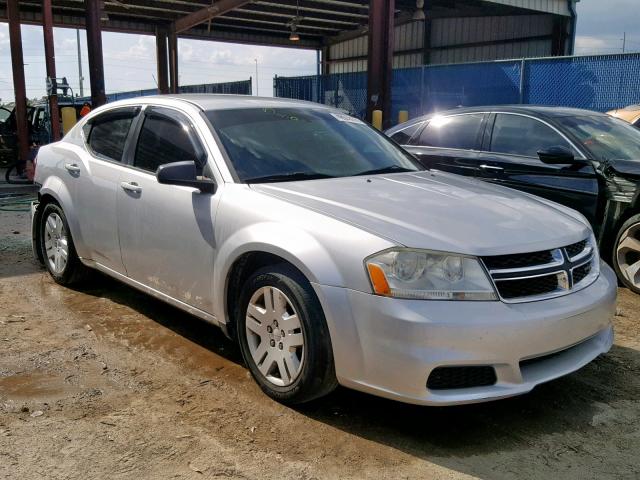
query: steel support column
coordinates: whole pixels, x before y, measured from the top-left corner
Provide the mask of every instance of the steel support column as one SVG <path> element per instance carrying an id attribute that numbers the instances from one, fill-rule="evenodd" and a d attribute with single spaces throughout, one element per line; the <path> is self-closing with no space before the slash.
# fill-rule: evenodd
<path id="1" fill-rule="evenodd" d="M 85 0 L 86 12 L 86 29 L 89 67 L 92 108 L 95 108 L 106 103 L 103 56 L 101 33 L 101 8 L 102 2 L 99 0 Z"/>
<path id="2" fill-rule="evenodd" d="M 391 84 L 393 57 L 394 22 L 395 0 L 370 0 L 368 42 L 367 93 L 368 97 L 367 108 L 367 120 L 372 121 L 372 111 L 377 109 L 383 111 L 383 127 L 389 126 L 391 122 Z"/>
<path id="3" fill-rule="evenodd" d="M 29 136 L 27 120 L 27 105 L 23 53 L 21 37 L 20 18 L 19 9 L 17 0 L 7 0 L 7 14 L 9 25 L 10 46 L 12 65 L 13 81 L 15 96 L 15 105 L 18 148 L 18 154 L 21 162 L 27 162 L 29 155 Z"/>
<path id="4" fill-rule="evenodd" d="M 46 70 L 47 76 L 52 79 L 56 78 L 55 54 L 53 32 L 53 20 L 51 4 L 51 0 L 43 0 L 42 9 L 43 7 L 43 30 Z M 60 123 L 58 104 L 57 91 L 54 89 L 49 97 L 49 106 L 51 130 L 51 136 L 53 141 L 57 141 L 61 138 Z"/>
<path id="5" fill-rule="evenodd" d="M 168 42 L 169 65 L 170 93 L 178 93 L 179 74 L 178 73 L 178 49 L 177 34 L 173 30 L 169 33 Z"/>
<path id="6" fill-rule="evenodd" d="M 158 89 L 160 94 L 165 94 L 169 93 L 168 68 L 167 37 L 167 33 L 166 29 L 158 27 L 156 31 L 156 45 L 157 61 Z"/>

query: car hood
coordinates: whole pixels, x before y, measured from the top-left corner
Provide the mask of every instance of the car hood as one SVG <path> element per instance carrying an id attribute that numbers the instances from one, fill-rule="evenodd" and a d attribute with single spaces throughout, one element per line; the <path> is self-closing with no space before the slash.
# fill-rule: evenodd
<path id="1" fill-rule="evenodd" d="M 617 173 L 636 177 L 640 177 L 640 160 L 615 160 L 606 163 L 611 169 Z"/>
<path id="2" fill-rule="evenodd" d="M 514 190 L 459 176 L 440 172 L 423 172 L 351 177 L 270 184 L 255 184 L 250 187 L 255 190 L 280 199 L 333 217 L 405 246 L 476 255 L 491 255 L 543 250 L 567 245 L 585 239 L 591 230 L 578 213 L 565 207 Z"/>

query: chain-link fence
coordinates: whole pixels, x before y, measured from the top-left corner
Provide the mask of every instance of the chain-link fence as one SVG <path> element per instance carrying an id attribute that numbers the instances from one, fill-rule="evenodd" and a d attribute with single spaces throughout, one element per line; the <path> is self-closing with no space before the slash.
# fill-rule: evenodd
<path id="1" fill-rule="evenodd" d="M 594 56 L 542 58 L 431 66 L 394 70 L 392 82 L 392 115 L 395 120 L 400 110 L 408 110 L 411 117 L 431 112 L 463 106 L 506 104 L 533 104 L 563 106 L 594 110 L 602 112 L 640 102 L 640 53 Z M 366 109 L 366 72 L 299 77 L 277 77 L 274 81 L 274 95 L 313 101 L 342 108 L 363 119 Z"/>
<path id="2" fill-rule="evenodd" d="M 357 117 L 364 118 L 366 113 L 367 79 L 366 72 L 335 74 L 316 76 L 317 75 L 298 77 L 274 77 L 274 96 L 306 100 L 320 103 L 342 109 Z"/>

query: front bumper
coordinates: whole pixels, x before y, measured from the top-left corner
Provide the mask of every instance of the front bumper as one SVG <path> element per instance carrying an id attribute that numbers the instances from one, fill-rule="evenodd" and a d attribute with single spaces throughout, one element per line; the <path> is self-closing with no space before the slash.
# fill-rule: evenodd
<path id="1" fill-rule="evenodd" d="M 591 286 L 563 297 L 529 303 L 424 301 L 387 298 L 347 289 L 314 284 L 314 287 L 323 306 L 330 331 L 338 380 L 342 385 L 381 396 L 410 403 L 426 405 L 449 405 L 487 401 L 530 392 L 535 386 L 575 371 L 610 349 L 613 342 L 612 316 L 615 310 L 617 280 L 612 270 L 603 263 L 600 276 Z M 489 386 L 443 390 L 427 389 L 427 380 L 432 370 L 444 366 L 492 366 L 495 370 L 497 382 Z M 549 357 L 521 365 L 521 361 L 556 353 Z"/>

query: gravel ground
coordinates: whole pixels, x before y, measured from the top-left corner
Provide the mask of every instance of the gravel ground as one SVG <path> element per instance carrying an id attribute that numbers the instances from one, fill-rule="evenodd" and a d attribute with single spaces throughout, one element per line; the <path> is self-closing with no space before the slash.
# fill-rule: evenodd
<path id="1" fill-rule="evenodd" d="M 75 291 L 57 286 L 31 258 L 27 213 L 0 211 L 0 479 L 170 478 L 307 479 L 317 478 L 542 479 L 556 478 L 571 479 L 640 478 L 640 344 L 639 339 L 640 297 L 621 289 L 616 324 L 616 344 L 610 352 L 575 374 L 542 386 L 527 396 L 480 405 L 443 408 L 423 408 L 401 404 L 342 389 L 315 403 L 293 409 L 275 403 L 261 393 L 244 368 L 238 350 L 218 329 L 102 276 Z"/>

